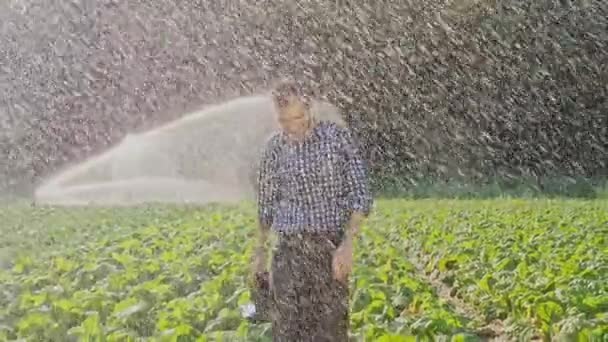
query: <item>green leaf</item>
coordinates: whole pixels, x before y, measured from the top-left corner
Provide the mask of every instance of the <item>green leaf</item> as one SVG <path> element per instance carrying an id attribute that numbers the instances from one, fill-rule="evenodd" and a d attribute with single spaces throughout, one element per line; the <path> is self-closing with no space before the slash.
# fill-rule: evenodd
<path id="1" fill-rule="evenodd" d="M 537 313 L 537 317 L 543 322 L 547 324 L 558 321 L 563 317 L 564 311 L 562 307 L 559 303 L 552 301 L 548 301 L 546 302 L 538 303 L 535 307 Z"/>
<path id="2" fill-rule="evenodd" d="M 415 336 L 407 335 L 400 335 L 386 334 L 381 335 L 376 341 L 381 342 L 417 342 L 417 340 Z"/>
<path id="3" fill-rule="evenodd" d="M 460 334 L 455 335 L 451 338 L 451 342 L 473 342 L 482 341 L 482 339 L 475 335 L 462 333 Z"/>

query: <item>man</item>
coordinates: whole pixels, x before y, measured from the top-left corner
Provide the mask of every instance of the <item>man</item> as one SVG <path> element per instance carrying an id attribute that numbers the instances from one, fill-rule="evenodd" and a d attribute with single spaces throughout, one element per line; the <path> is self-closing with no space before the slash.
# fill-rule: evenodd
<path id="1" fill-rule="evenodd" d="M 256 254 L 254 269 L 258 274 L 264 271 L 266 251 L 264 247 L 270 230 L 278 234 L 278 242 L 273 254 L 270 279 L 270 286 L 274 307 L 272 317 L 273 341 L 348 341 L 348 279 L 353 267 L 353 244 L 363 220 L 370 212 L 373 201 L 369 187 L 368 175 L 356 144 L 349 130 L 334 123 L 318 121 L 311 111 L 309 100 L 303 96 L 295 83 L 284 82 L 274 89 L 273 94 L 281 130 L 271 137 L 267 143 L 260 163 L 258 182 L 259 245 Z"/>

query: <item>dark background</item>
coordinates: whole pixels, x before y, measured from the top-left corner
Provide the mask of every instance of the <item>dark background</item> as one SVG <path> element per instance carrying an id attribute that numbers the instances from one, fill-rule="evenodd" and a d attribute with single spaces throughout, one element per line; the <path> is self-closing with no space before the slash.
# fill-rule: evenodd
<path id="1" fill-rule="evenodd" d="M 7 0 L 0 2 L 0 192 L 28 194 L 38 180 L 68 163 L 78 161 L 117 142 L 129 131 L 145 129 L 173 119 L 193 109 L 258 91 L 276 77 L 287 73 L 304 81 L 311 90 L 340 106 L 358 136 L 377 179 L 466 179 L 474 182 L 498 178 L 599 177 L 608 175 L 608 1 L 514 1 L 464 0 L 450 1 L 295 1 L 293 5 L 274 0 L 257 1 Z"/>

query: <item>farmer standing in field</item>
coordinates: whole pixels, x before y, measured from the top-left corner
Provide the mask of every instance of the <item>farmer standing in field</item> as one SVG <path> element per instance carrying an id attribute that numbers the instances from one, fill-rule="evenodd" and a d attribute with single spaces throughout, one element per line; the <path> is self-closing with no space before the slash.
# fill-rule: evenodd
<path id="1" fill-rule="evenodd" d="M 273 99 L 278 111 L 278 120 L 281 130 L 272 136 L 266 144 L 258 172 L 258 189 L 259 239 L 254 262 L 254 271 L 258 274 L 265 271 L 266 242 L 270 231 L 277 233 L 277 243 L 273 252 L 270 276 L 270 288 L 273 305 L 271 317 L 274 341 L 330 341 L 339 342 L 348 340 L 349 304 L 348 278 L 353 269 L 353 244 L 364 218 L 369 214 L 373 201 L 370 191 L 367 172 L 356 143 L 348 129 L 331 122 L 318 121 L 310 109 L 310 101 L 302 95 L 296 82 L 282 82 L 273 92 Z"/>

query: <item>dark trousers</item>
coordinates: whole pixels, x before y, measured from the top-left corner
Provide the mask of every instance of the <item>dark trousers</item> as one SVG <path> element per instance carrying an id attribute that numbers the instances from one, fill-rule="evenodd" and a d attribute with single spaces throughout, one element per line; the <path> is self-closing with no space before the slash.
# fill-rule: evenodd
<path id="1" fill-rule="evenodd" d="M 348 342 L 348 296 L 348 285 L 334 279 L 332 265 L 333 253 L 341 241 L 341 235 L 337 233 L 307 233 L 301 234 L 296 233 L 288 235 L 280 235 L 273 254 L 271 270 L 274 308 L 272 315 L 273 342 L 297 342 L 301 341 L 322 342 Z"/>

